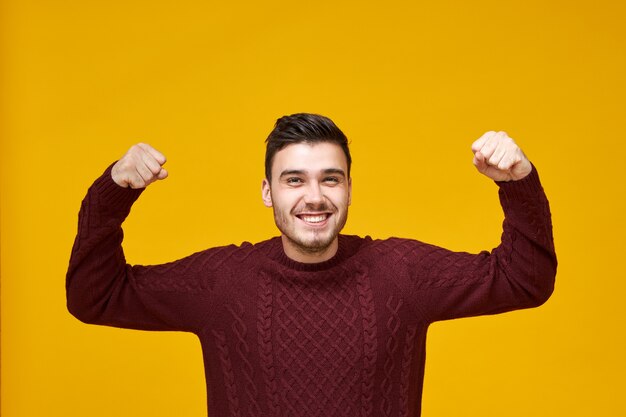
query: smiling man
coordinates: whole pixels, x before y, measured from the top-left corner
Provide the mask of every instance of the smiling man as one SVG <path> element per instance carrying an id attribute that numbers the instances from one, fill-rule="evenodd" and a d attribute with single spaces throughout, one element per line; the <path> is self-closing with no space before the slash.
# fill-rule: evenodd
<path id="1" fill-rule="evenodd" d="M 490 252 L 475 254 L 451 251 L 403 237 L 381 240 L 339 234 L 346 223 L 351 197 L 351 158 L 346 137 L 329 118 L 312 114 L 296 114 L 279 118 L 267 141 L 262 197 L 265 205 L 272 208 L 280 236 L 260 243 L 212 248 L 168 264 L 151 266 L 127 265 L 122 248 L 122 223 L 145 186 L 167 177 L 164 155 L 146 144 L 135 145 L 94 183 L 83 202 L 79 217 L 79 227 L 67 276 L 68 308 L 77 318 L 89 323 L 149 330 L 178 330 L 196 333 L 203 347 L 209 416 L 337 416 L 348 417 L 419 416 L 424 371 L 426 330 L 433 321 L 508 311 L 541 305 L 552 294 L 557 263 L 553 243 L 549 206 L 534 167 L 513 140 L 503 132 L 488 132 L 472 144 L 476 169 L 497 184 L 505 216 L 501 244 Z"/>

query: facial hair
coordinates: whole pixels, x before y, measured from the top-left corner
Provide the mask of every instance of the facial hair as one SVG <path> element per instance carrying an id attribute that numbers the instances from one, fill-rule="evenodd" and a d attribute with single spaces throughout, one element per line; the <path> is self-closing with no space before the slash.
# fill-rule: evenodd
<path id="1" fill-rule="evenodd" d="M 305 206 L 292 209 L 288 215 L 289 218 L 285 218 L 283 211 L 274 209 L 274 214 L 275 222 L 284 237 L 290 241 L 295 249 L 304 254 L 316 254 L 325 252 L 333 243 L 344 226 L 347 220 L 347 206 L 343 214 L 333 205 L 323 202 L 318 204 L 306 204 Z M 328 225 L 331 227 L 330 234 L 328 230 L 320 231 L 313 230 L 308 232 L 314 235 L 313 239 L 304 239 L 300 236 L 294 224 L 298 220 L 292 221 L 298 214 L 308 212 L 324 212 L 331 213 L 330 219 L 334 222 Z"/>

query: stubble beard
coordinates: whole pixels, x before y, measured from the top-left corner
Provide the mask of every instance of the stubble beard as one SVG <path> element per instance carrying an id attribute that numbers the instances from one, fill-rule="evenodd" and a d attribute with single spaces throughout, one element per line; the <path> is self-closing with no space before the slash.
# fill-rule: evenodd
<path id="1" fill-rule="evenodd" d="M 307 235 L 311 234 L 314 236 L 310 239 L 306 239 L 299 235 L 295 227 L 296 220 L 292 223 L 290 223 L 291 218 L 295 217 L 295 214 L 290 212 L 286 217 L 282 212 L 274 211 L 274 216 L 275 222 L 282 235 L 293 245 L 291 246 L 301 253 L 311 255 L 324 253 L 333 243 L 347 222 L 347 207 L 342 216 L 338 210 L 330 210 L 333 218 L 340 216 L 331 226 L 330 232 L 325 231 L 321 232 L 315 230 L 307 232 Z M 311 208 L 312 211 L 328 211 L 326 205 L 319 207 Z"/>

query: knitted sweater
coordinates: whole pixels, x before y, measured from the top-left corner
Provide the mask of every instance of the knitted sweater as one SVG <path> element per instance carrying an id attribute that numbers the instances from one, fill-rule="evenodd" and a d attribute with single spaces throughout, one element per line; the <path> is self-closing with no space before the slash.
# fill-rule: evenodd
<path id="1" fill-rule="evenodd" d="M 498 183 L 505 217 L 501 244 L 491 252 L 473 254 L 451 251 L 414 240 L 394 238 L 383 240 L 340 235 L 337 254 L 330 260 L 315 264 L 297 263 L 286 256 L 279 237 L 255 244 L 212 248 L 171 263 L 153 266 L 128 266 L 122 250 L 122 223 L 142 190 L 124 189 L 112 182 L 109 169 L 91 187 L 81 206 L 78 231 L 67 275 L 67 301 L 70 312 L 84 322 L 136 329 L 190 331 L 199 337 L 204 358 L 209 416 L 291 417 L 336 416 L 353 417 L 419 416 L 424 372 L 426 331 L 429 324 L 438 320 L 495 313 L 541 305 L 552 293 L 556 266 L 549 207 L 535 170 L 520 182 Z"/>

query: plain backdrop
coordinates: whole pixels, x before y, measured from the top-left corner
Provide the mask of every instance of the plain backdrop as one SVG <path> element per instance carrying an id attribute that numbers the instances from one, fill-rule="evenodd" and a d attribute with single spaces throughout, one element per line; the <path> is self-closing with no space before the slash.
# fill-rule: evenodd
<path id="1" fill-rule="evenodd" d="M 184 333 L 151 333 L 83 325 L 66 311 L 64 280 L 81 201 L 90 183 L 137 141 L 148 142 L 167 155 L 170 178 L 149 188 L 137 203 L 125 225 L 127 259 L 132 263 L 163 263 L 211 246 L 262 240 L 277 234 L 270 211 L 261 202 L 264 140 L 278 117 L 295 112 L 316 112 L 332 117 L 351 139 L 353 156 L 353 201 L 345 233 L 382 237 L 411 237 L 453 249 L 475 252 L 498 245 L 502 218 L 495 185 L 475 171 L 469 145 L 487 130 L 506 130 L 522 147 L 538 169 L 551 203 L 559 262 L 556 291 L 544 307 L 502 315 L 436 323 L 429 332 L 423 411 L 424 417 L 613 417 L 625 414 L 625 243 L 624 131 L 626 86 L 626 13 L 623 1 L 420 1 L 167 1 L 3 0 L 1 8 L 0 172 L 1 176 L 1 413 L 3 417 L 205 416 L 206 408 L 203 366 L 197 338 Z"/>

